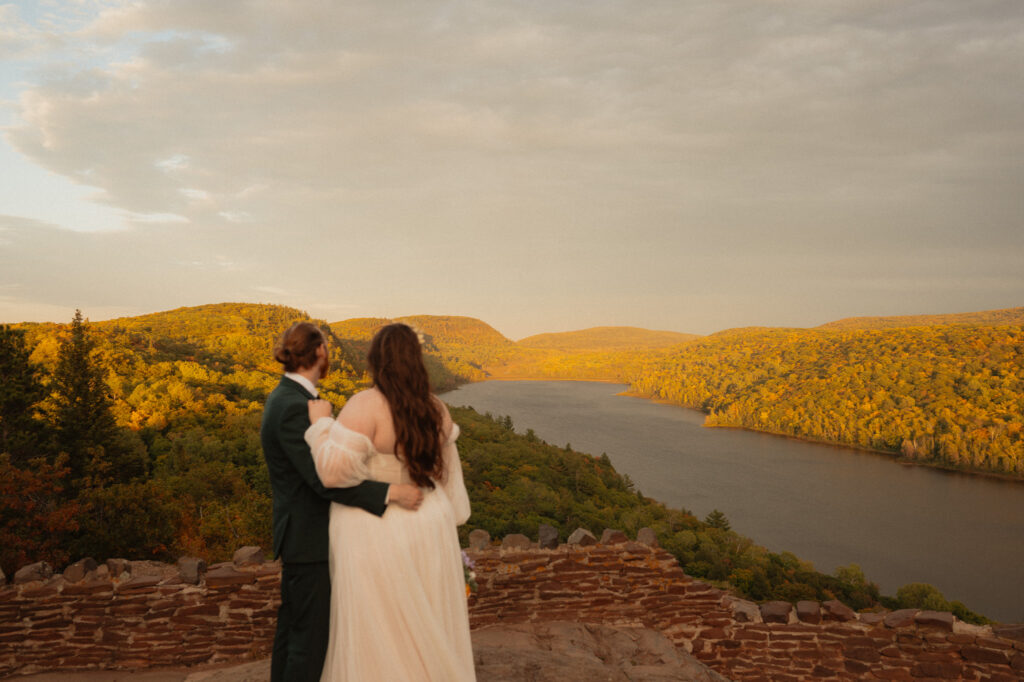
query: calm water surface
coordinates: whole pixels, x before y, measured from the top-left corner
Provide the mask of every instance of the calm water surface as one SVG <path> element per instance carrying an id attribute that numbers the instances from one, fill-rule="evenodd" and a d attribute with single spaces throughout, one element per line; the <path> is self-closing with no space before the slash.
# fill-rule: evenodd
<path id="1" fill-rule="evenodd" d="M 464 386 L 442 396 L 450 405 L 470 405 L 480 412 L 511 416 L 518 433 L 530 428 L 547 442 L 596 455 L 606 452 L 619 473 L 628 474 L 645 495 L 703 517 L 715 507 L 726 514 L 734 530 L 775 551 L 789 550 L 827 573 L 854 562 L 889 595 L 910 581 L 934 584 L 949 598 L 1002 622 L 1024 622 L 1024 484 L 902 465 L 883 455 L 738 430 L 702 428 L 703 413 L 617 394 L 627 386 L 587 382 L 531 381 L 490 381 Z"/>

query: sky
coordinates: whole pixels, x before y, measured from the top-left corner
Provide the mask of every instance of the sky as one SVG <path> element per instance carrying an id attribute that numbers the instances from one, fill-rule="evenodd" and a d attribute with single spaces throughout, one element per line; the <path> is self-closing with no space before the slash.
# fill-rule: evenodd
<path id="1" fill-rule="evenodd" d="M 0 0 L 0 322 L 69 321 L 76 307 L 93 320 L 231 300 L 295 306 L 325 320 L 434 314 L 478 316 L 510 338 L 603 325 L 624 325 L 698 333 L 755 325 L 808 327 L 849 316 L 967 312 L 1024 305 L 1024 15 L 1019 0 L 635 0 L 469 2 L 281 0 Z"/>

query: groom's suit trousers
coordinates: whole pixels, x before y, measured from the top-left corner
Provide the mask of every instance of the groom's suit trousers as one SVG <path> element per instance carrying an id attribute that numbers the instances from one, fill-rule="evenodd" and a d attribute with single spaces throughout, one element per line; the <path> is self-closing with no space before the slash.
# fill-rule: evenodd
<path id="1" fill-rule="evenodd" d="M 279 611 L 272 661 L 271 682 L 316 682 L 320 679 L 327 648 L 329 631 L 331 586 L 328 561 L 309 563 L 284 563 L 282 571 L 281 596 L 282 601 Z"/>

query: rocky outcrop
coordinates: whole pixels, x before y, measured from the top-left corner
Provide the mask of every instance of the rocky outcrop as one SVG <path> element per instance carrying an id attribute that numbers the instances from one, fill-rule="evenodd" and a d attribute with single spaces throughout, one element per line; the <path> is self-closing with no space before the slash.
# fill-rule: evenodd
<path id="1" fill-rule="evenodd" d="M 474 562 L 478 589 L 469 599 L 470 618 L 481 657 L 478 661 L 495 679 L 549 679 L 544 669 L 558 671 L 559 682 L 576 679 L 557 659 L 563 655 L 580 670 L 605 670 L 589 676 L 598 679 L 692 679 L 685 677 L 657 677 L 681 664 L 658 637 L 721 675 L 736 681 L 772 680 L 949 679 L 997 681 L 1024 679 L 1024 625 L 985 627 L 964 624 L 948 613 L 912 610 L 859 614 L 835 601 L 754 604 L 686 575 L 671 555 L 658 547 L 603 533 L 609 544 L 598 544 L 594 534 L 581 529 L 572 534 L 581 542 L 543 549 L 520 537 L 496 546 L 478 534 L 477 549 L 466 550 Z M 244 661 L 267 655 L 273 638 L 280 585 L 280 565 L 276 562 L 255 563 L 251 547 L 247 559 L 211 565 L 208 571 L 185 571 L 185 558 L 178 565 L 110 560 L 78 577 L 78 569 L 55 574 L 41 563 L 20 569 L 13 585 L 0 586 L 0 676 L 50 670 L 127 670 Z M 513 640 L 525 645 L 517 655 L 510 652 Z M 497 677 L 522 673 L 520 678 Z"/>

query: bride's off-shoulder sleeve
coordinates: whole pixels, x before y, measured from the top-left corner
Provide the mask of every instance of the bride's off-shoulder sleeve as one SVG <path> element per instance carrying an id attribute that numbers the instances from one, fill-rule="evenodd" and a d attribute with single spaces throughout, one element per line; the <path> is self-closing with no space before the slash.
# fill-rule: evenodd
<path id="1" fill-rule="evenodd" d="M 451 432 L 443 447 L 443 454 L 446 470 L 445 480 L 442 485 L 452 505 L 455 515 L 457 525 L 462 525 L 467 521 L 470 515 L 470 503 L 464 481 L 462 468 L 456 444 L 460 431 L 458 425 L 453 423 Z"/>
<path id="2" fill-rule="evenodd" d="M 354 486 L 369 478 L 367 460 L 371 455 L 368 440 L 364 435 L 346 427 L 330 417 L 321 417 L 305 431 L 305 439 L 311 450 L 317 474 L 325 488 L 341 488 Z"/>

